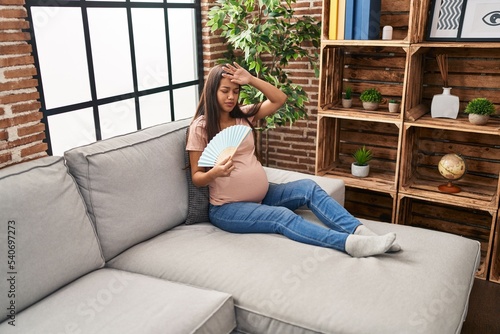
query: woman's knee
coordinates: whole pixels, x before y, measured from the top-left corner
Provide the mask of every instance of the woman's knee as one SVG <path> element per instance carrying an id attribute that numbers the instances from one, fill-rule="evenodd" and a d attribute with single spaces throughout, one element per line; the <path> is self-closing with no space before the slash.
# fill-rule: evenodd
<path id="1" fill-rule="evenodd" d="M 302 179 L 297 181 L 297 186 L 303 189 L 309 189 L 313 190 L 317 187 L 319 187 L 317 183 L 313 180 L 309 179 Z"/>

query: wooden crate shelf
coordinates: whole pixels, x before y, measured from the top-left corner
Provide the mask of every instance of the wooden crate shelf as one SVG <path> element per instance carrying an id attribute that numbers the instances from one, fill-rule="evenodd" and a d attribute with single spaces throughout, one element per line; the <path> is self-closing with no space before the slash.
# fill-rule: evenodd
<path id="1" fill-rule="evenodd" d="M 388 101 L 392 99 L 400 100 L 403 107 L 404 105 L 406 68 L 407 48 L 386 46 L 360 46 L 332 45 L 323 45 L 321 55 L 322 60 L 320 80 L 319 107 L 324 111 L 337 110 L 349 113 L 351 117 L 370 117 L 369 114 L 395 119 L 403 118 L 400 113 L 390 114 L 387 107 Z M 377 88 L 383 96 L 383 100 L 376 112 L 367 113 L 362 107 L 359 97 L 364 90 L 373 87 Z M 344 110 L 341 104 L 342 94 L 348 86 L 352 88 L 353 102 L 353 107 Z"/>
<path id="2" fill-rule="evenodd" d="M 319 115 L 318 124 L 316 175 L 335 177 L 343 179 L 348 186 L 366 189 L 374 189 L 382 192 L 393 193 L 397 192 L 397 184 L 401 127 L 397 123 L 373 122 L 368 122 L 356 119 L 337 117 L 330 115 Z M 352 155 L 356 149 L 363 145 L 372 150 L 374 157 L 370 164 L 370 173 L 368 177 L 360 179 L 352 176 L 350 172 L 350 166 L 353 161 Z"/>
<path id="3" fill-rule="evenodd" d="M 500 135 L 500 116 L 492 116 L 486 125 L 474 125 L 469 122 L 467 115 L 460 113 L 456 119 L 436 118 L 432 118 L 429 113 L 414 121 L 405 120 L 405 124 L 408 125 L 438 129 L 453 129 L 456 131 L 487 134 L 494 135 Z"/>
<path id="4" fill-rule="evenodd" d="M 417 16 L 417 11 L 411 11 L 420 0 L 381 0 L 381 12 L 380 23 L 381 27 L 388 25 L 393 26 L 393 40 L 400 41 L 408 41 L 413 35 L 408 31 L 417 29 L 419 25 Z M 329 38 L 330 10 L 330 0 L 323 0 L 322 25 L 322 40 L 326 42 Z M 366 42 L 368 41 L 353 41 L 355 42 Z"/>
<path id="5" fill-rule="evenodd" d="M 475 277 L 483 279 L 487 279 L 491 252 L 491 245 L 493 241 L 494 232 L 496 221 L 496 216 L 487 211 L 479 210 L 471 210 L 463 207 L 433 202 L 426 199 L 419 199 L 404 195 L 399 195 L 397 221 L 402 224 L 425 228 L 443 232 L 451 233 L 479 241 L 481 244 L 481 262 Z"/>
<path id="6" fill-rule="evenodd" d="M 463 112 L 468 102 L 477 97 L 487 98 L 496 105 L 498 115 L 500 115 L 500 87 L 499 83 L 500 69 L 500 43 L 472 44 L 462 47 L 454 43 L 437 43 L 435 47 L 429 47 L 418 44 L 410 47 L 410 57 L 408 67 L 408 71 L 411 81 L 412 89 L 408 89 L 405 108 L 406 112 L 405 119 L 412 121 L 410 110 L 420 105 L 427 106 L 426 111 L 430 113 L 430 106 L 434 95 L 442 93 L 443 82 L 436 59 L 437 55 L 444 54 L 448 56 L 448 86 L 452 88 L 451 93 L 459 97 L 460 101 L 460 114 L 466 122 Z M 440 119 L 436 119 L 434 125 L 439 126 Z M 483 47 L 478 48 L 471 46 L 479 44 Z M 480 127 L 476 126 L 476 130 L 481 131 Z"/>
<path id="7" fill-rule="evenodd" d="M 500 211 L 500 66 L 500 42 L 426 41 L 428 21 L 432 4 L 432 0 L 382 0 L 381 26 L 390 25 L 394 28 L 392 40 L 332 40 L 328 38 L 330 0 L 323 0 L 323 7 L 316 154 L 316 175 L 343 179 L 347 187 L 346 207 L 360 217 L 395 223 L 407 224 L 457 234 L 480 241 L 482 246 L 482 259 L 478 277 L 500 283 Z M 460 111 L 456 119 L 431 117 L 430 108 L 433 96 L 442 93 L 444 85 L 437 61 L 437 55 L 448 55 L 448 86 L 452 88 L 451 93 L 459 97 Z M 465 175 L 455 183 L 461 187 L 461 192 L 454 194 L 440 193 L 438 186 L 447 182 L 439 173 L 437 166 L 441 157 L 449 153 L 458 153 L 464 157 L 468 169 Z M 484 126 L 473 125 L 468 120 L 468 116 L 463 112 L 468 102 L 477 97 L 485 97 L 494 103 L 497 111 Z M 350 174 L 351 154 L 362 144 L 373 150 L 375 158 L 370 167 L 370 175 L 366 178 L 355 178 Z M 359 97 L 363 90 L 374 87 L 380 90 L 384 99 L 376 112 L 363 110 Z M 353 104 L 351 108 L 342 108 L 342 94 L 349 85 L 353 91 Z M 401 100 L 400 113 L 388 113 L 387 102 L 391 99 Z M 377 206 L 375 212 L 370 212 L 370 206 Z"/>
<path id="8" fill-rule="evenodd" d="M 499 196 L 500 152 L 500 137 L 496 135 L 414 126 L 405 123 L 403 153 L 401 165 L 401 171 L 400 192 L 414 196 L 432 199 L 439 202 L 452 204 L 459 200 L 465 207 L 494 211 L 498 210 Z M 449 153 L 458 153 L 466 160 L 467 172 L 462 178 L 454 183 L 462 189 L 461 193 L 451 194 L 441 193 L 438 189 L 439 185 L 447 182 L 439 173 L 437 166 L 442 156 Z"/>
<path id="9" fill-rule="evenodd" d="M 400 113 L 391 113 L 387 111 L 380 110 L 376 111 L 369 111 L 365 110 L 360 107 L 358 108 L 354 107 L 350 108 L 343 108 L 340 106 L 330 106 L 326 106 L 331 109 L 322 109 L 317 112 L 321 115 L 328 117 L 334 117 L 346 119 L 359 120 L 397 124 L 400 127 L 401 123 Z"/>
<path id="10" fill-rule="evenodd" d="M 396 205 L 396 198 L 393 194 L 389 194 L 384 192 L 379 192 L 351 187 L 346 187 L 345 202 L 344 207 L 355 216 L 361 218 L 390 223 L 395 223 L 394 218 L 395 220 L 394 214 L 395 210 L 393 209 Z"/>
<path id="11" fill-rule="evenodd" d="M 491 261 L 491 267 L 489 276 L 489 280 L 496 283 L 500 283 L 500 210 L 497 217 L 497 219 L 493 243 L 493 247 Z"/>

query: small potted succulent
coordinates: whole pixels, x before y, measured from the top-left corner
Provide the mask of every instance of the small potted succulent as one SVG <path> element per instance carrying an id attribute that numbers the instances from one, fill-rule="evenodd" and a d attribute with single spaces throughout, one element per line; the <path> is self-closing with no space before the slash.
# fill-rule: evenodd
<path id="1" fill-rule="evenodd" d="M 375 88 L 370 88 L 363 91 L 360 96 L 360 99 L 363 103 L 363 109 L 373 111 L 378 109 L 379 104 L 382 100 L 382 96 L 380 92 Z"/>
<path id="2" fill-rule="evenodd" d="M 352 104 L 352 88 L 350 87 L 346 87 L 345 91 L 342 95 L 342 106 L 345 108 L 351 108 Z"/>
<path id="3" fill-rule="evenodd" d="M 489 119 L 490 115 L 495 113 L 495 107 L 493 103 L 486 98 L 475 98 L 469 102 L 464 111 L 465 113 L 469 115 L 469 119 L 470 123 L 477 125 L 483 125 L 487 123 Z"/>
<path id="4" fill-rule="evenodd" d="M 399 111 L 400 105 L 400 101 L 394 99 L 390 99 L 392 100 L 389 100 L 388 107 L 389 112 L 394 113 L 400 112 Z"/>
<path id="5" fill-rule="evenodd" d="M 368 176 L 370 167 L 369 164 L 372 158 L 372 151 L 368 149 L 363 145 L 363 146 L 357 149 L 353 155 L 352 155 L 355 161 L 351 164 L 351 172 L 353 176 L 364 177 Z"/>

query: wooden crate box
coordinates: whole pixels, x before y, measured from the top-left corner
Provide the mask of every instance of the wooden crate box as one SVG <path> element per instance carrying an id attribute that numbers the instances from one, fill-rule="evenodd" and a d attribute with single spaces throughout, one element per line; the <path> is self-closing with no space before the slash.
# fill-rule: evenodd
<path id="1" fill-rule="evenodd" d="M 384 26 L 389 25 L 393 27 L 393 39 L 398 40 L 407 40 L 409 37 L 409 26 L 411 25 L 418 29 L 418 16 L 412 17 L 409 9 L 413 8 L 412 3 L 416 3 L 421 0 L 381 0 L 380 32 Z M 329 39 L 330 13 L 330 1 L 326 0 L 323 3 L 322 28 L 323 26 L 322 35 L 322 39 Z M 415 10 L 413 15 L 417 15 Z"/>
<path id="2" fill-rule="evenodd" d="M 481 210 L 473 210 L 459 206 L 443 204 L 422 199 L 418 199 L 400 195 L 398 202 L 398 222 L 404 224 L 438 231 L 451 233 L 472 239 L 477 240 L 481 243 L 481 262 L 475 277 L 483 279 L 487 278 L 489 264 L 491 253 L 491 246 L 495 227 L 496 215 L 492 216 L 490 212 Z"/>
<path id="3" fill-rule="evenodd" d="M 468 102 L 477 97 L 487 98 L 494 103 L 497 110 L 496 118 L 500 118 L 500 86 L 498 85 L 500 72 L 500 48 L 491 46 L 491 44 L 483 43 L 481 48 L 473 47 L 467 47 L 467 44 L 450 47 L 426 47 L 425 44 L 412 46 L 409 66 L 410 80 L 406 101 L 406 120 L 414 121 L 426 113 L 428 121 L 432 99 L 434 95 L 442 93 L 444 84 L 436 57 L 438 55 L 447 55 L 448 63 L 448 86 L 452 88 L 451 93 L 459 97 L 460 103 L 459 121 L 464 121 L 468 117 L 463 112 Z"/>
<path id="4" fill-rule="evenodd" d="M 499 141 L 500 137 L 495 135 L 413 126 L 405 125 L 405 144 L 402 149 L 403 153 L 401 165 L 401 179 L 400 190 L 406 194 L 429 198 L 446 203 L 452 204 L 459 200 L 463 206 L 478 209 L 494 211 L 498 210 L 499 198 L 500 150 Z M 447 153 L 457 153 L 463 157 L 467 166 L 467 170 L 464 176 L 454 183 L 461 188 L 461 192 L 454 194 L 443 193 L 438 190 L 438 186 L 447 182 L 440 174 L 437 167 L 441 158 Z"/>
<path id="5" fill-rule="evenodd" d="M 321 54 L 322 62 L 320 81 L 319 105 L 321 110 L 327 111 L 331 110 L 355 116 L 362 117 L 359 113 L 365 113 L 367 117 L 380 116 L 396 119 L 400 118 L 400 114 L 389 113 L 387 106 L 389 100 L 394 99 L 401 101 L 404 106 L 404 81 L 406 73 L 406 50 L 402 47 L 380 46 L 354 47 L 350 46 L 335 46 L 329 45 L 324 47 Z M 377 111 L 365 111 L 359 98 L 364 89 L 375 88 L 381 92 L 383 99 Z M 352 108 L 344 109 L 341 104 L 342 94 L 348 86 L 352 88 L 353 102 Z"/>
<path id="6" fill-rule="evenodd" d="M 400 127 L 394 123 L 374 122 L 369 122 L 353 119 L 349 119 L 326 116 L 320 116 L 318 120 L 316 174 L 343 178 L 347 185 L 363 189 L 373 189 L 393 194 L 397 190 L 398 162 L 400 139 Z M 363 145 L 372 150 L 373 158 L 370 164 L 370 175 L 365 178 L 356 178 L 351 175 L 350 166 L 353 161 L 352 154 Z"/>
<path id="7" fill-rule="evenodd" d="M 491 267 L 489 276 L 489 280 L 496 283 L 500 283 L 500 211 L 499 211 L 495 228 L 495 233 L 493 243 L 493 247 L 491 261 Z"/>
<path id="8" fill-rule="evenodd" d="M 357 218 L 361 218 L 390 223 L 395 223 L 393 215 L 396 200 L 395 196 L 391 196 L 391 194 L 358 189 L 359 188 L 346 187 L 345 199 L 345 203 L 344 207 Z"/>

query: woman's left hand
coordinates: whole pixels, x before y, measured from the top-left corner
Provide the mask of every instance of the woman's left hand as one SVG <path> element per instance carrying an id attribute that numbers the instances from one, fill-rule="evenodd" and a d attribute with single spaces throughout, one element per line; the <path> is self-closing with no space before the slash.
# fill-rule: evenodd
<path id="1" fill-rule="evenodd" d="M 236 62 L 232 64 L 234 65 L 228 64 L 226 64 L 223 68 L 223 69 L 226 73 L 223 74 L 223 77 L 229 78 L 232 82 L 241 85 L 249 84 L 249 83 L 253 76 L 246 70 L 238 64 Z"/>

